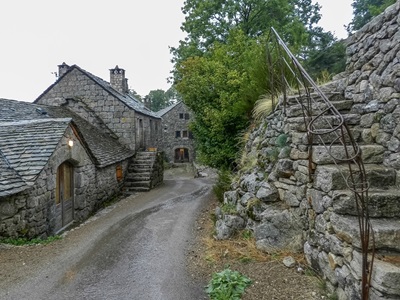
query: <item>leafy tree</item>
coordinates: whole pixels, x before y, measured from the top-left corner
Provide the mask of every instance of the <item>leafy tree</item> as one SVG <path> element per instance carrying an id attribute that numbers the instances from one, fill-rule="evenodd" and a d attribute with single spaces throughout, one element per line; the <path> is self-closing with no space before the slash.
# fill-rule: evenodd
<path id="1" fill-rule="evenodd" d="M 128 93 L 136 99 L 140 101 L 142 101 L 142 97 L 134 90 L 133 89 L 129 89 Z"/>
<path id="2" fill-rule="evenodd" d="M 153 111 L 158 111 L 173 104 L 174 103 L 180 100 L 180 97 L 174 87 L 169 88 L 166 92 L 164 90 L 160 89 L 150 91 L 149 94 L 144 97 L 144 101 L 150 101 L 150 109 Z"/>
<path id="3" fill-rule="evenodd" d="M 347 27 L 347 31 L 350 33 L 355 31 L 359 29 L 369 22 L 373 17 L 378 15 L 382 12 L 389 6 L 395 3 L 397 0 L 354 0 L 352 4 L 353 10 L 353 19 Z"/>
<path id="4" fill-rule="evenodd" d="M 276 66 L 268 65 L 266 51 L 267 37 L 270 27 L 274 27 L 289 46 L 293 52 L 299 54 L 303 60 L 317 56 L 318 52 L 333 44 L 334 37 L 323 32 L 322 28 L 315 26 L 320 17 L 318 4 L 312 4 L 311 0 L 186 0 L 182 9 L 186 16 L 181 28 L 187 33 L 187 38 L 180 42 L 179 47 L 171 49 L 174 64 L 173 77 L 174 85 L 181 95 L 183 100 L 197 116 L 191 126 L 197 143 L 198 157 L 208 164 L 215 167 L 230 167 L 234 161 L 238 148 L 237 136 L 249 125 L 252 108 L 261 95 L 271 91 L 270 81 L 267 74 Z M 318 60 L 314 58 L 313 63 L 318 64 Z"/>
<path id="5" fill-rule="evenodd" d="M 185 0 L 182 10 L 186 16 L 181 28 L 183 31 L 187 32 L 188 36 L 184 41 L 181 41 L 179 47 L 171 50 L 174 56 L 173 62 L 178 62 L 192 56 L 200 56 L 207 51 L 210 46 L 215 42 L 226 42 L 232 29 L 240 29 L 247 37 L 256 37 L 262 35 L 272 27 L 280 32 L 284 33 L 284 39 L 294 48 L 299 49 L 302 44 L 307 43 L 307 32 L 320 18 L 318 4 L 312 4 L 310 0 L 228 0 L 224 1 L 214 0 Z"/>
<path id="6" fill-rule="evenodd" d="M 178 71 L 181 77 L 175 87 L 183 97 L 184 101 L 194 112 L 196 117 L 191 127 L 197 142 L 198 157 L 207 164 L 216 167 L 229 167 L 235 159 L 238 148 L 237 134 L 245 129 L 248 125 L 250 112 L 254 103 L 265 90 L 265 68 L 266 64 L 265 57 L 265 43 L 260 43 L 261 40 L 252 39 L 246 36 L 240 29 L 231 34 L 225 44 L 216 42 L 206 55 L 189 58 L 180 64 Z"/>

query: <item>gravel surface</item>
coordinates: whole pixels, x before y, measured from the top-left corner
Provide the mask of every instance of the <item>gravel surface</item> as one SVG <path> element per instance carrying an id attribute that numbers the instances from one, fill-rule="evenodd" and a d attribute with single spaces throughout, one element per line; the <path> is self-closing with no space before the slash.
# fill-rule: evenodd
<path id="1" fill-rule="evenodd" d="M 196 238 L 191 248 L 188 256 L 189 266 L 192 276 L 202 278 L 203 281 L 209 282 L 212 273 L 221 271 L 229 266 L 230 269 L 238 271 L 252 280 L 252 285 L 247 288 L 242 298 L 244 300 L 274 300 L 303 299 L 309 300 L 320 299 L 328 299 L 328 297 L 322 294 L 322 286 L 321 282 L 317 277 L 305 275 L 304 258 L 300 255 L 293 255 L 297 260 L 296 265 L 290 269 L 282 264 L 283 256 L 273 257 L 265 255 L 263 263 L 256 260 L 244 262 L 232 257 L 228 254 L 213 260 L 209 260 L 209 248 L 205 240 L 209 241 L 213 234 L 213 225 L 211 216 L 217 204 L 216 198 L 213 198 L 203 210 L 196 221 Z M 219 253 L 224 254 L 228 252 L 222 245 Z M 215 241 L 214 246 L 218 247 L 218 241 Z"/>

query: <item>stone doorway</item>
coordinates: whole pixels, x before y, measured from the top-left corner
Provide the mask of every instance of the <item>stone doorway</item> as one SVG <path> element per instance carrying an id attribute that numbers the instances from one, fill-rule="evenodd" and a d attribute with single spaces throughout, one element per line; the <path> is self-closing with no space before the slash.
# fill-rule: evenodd
<path id="1" fill-rule="evenodd" d="M 189 150 L 186 148 L 177 148 L 176 150 L 175 148 L 174 162 L 177 163 L 185 163 L 189 162 Z"/>

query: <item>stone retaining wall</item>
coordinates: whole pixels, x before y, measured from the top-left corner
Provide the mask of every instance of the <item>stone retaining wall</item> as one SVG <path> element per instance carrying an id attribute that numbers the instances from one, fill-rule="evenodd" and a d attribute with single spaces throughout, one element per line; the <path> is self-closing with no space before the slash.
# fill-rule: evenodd
<path id="1" fill-rule="evenodd" d="M 230 191 L 224 194 L 224 204 L 216 210 L 217 220 L 216 227 L 218 239 L 228 238 L 234 231 L 246 228 L 254 232 L 258 248 L 271 253 L 278 251 L 304 251 L 309 265 L 326 279 L 328 288 L 342 299 L 360 299 L 361 262 L 360 243 L 354 198 L 344 182 L 340 170 L 344 175 L 348 171 L 343 167 L 334 165 L 325 148 L 315 144 L 309 165 L 309 145 L 300 107 L 290 98 L 285 106 L 281 105 L 249 134 L 241 170 Z M 349 56 L 346 72 L 322 88 L 344 117 L 361 149 L 370 184 L 370 208 L 376 243 L 376 258 L 373 271 L 370 299 L 400 299 L 400 264 L 389 263 L 389 258 L 400 257 L 400 194 L 398 190 L 400 163 L 400 42 L 400 0 L 348 40 L 347 52 Z M 331 151 L 339 153 L 341 149 L 333 147 Z M 235 214 L 230 213 L 233 207 L 237 210 Z M 325 139 L 333 138 L 326 134 Z"/>

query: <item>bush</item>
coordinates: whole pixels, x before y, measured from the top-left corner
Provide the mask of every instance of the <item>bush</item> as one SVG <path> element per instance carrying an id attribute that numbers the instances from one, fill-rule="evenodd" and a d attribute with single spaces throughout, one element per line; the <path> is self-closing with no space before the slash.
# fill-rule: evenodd
<path id="1" fill-rule="evenodd" d="M 209 296 L 211 300 L 239 300 L 244 292 L 245 288 L 251 284 L 251 280 L 245 276 L 236 271 L 233 271 L 228 268 L 218 273 L 214 273 L 211 280 L 206 289 L 206 291 Z"/>
<path id="2" fill-rule="evenodd" d="M 229 191 L 232 179 L 231 172 L 228 170 L 220 170 L 218 173 L 218 178 L 216 183 L 213 188 L 215 195 L 216 195 L 219 202 L 222 203 L 224 194 L 227 191 Z"/>

